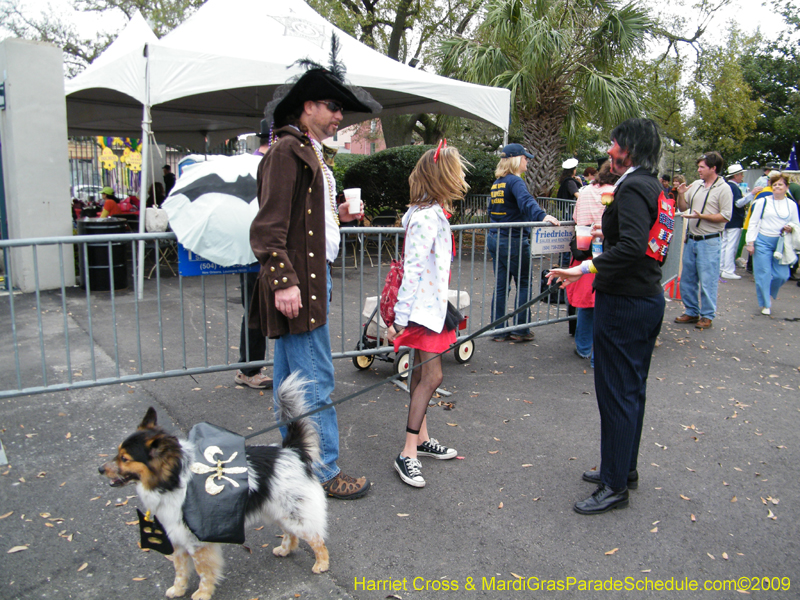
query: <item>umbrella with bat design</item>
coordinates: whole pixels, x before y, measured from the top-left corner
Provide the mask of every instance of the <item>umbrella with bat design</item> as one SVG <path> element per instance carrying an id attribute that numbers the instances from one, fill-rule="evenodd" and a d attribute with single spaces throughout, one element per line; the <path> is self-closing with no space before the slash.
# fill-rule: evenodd
<path id="1" fill-rule="evenodd" d="M 193 165 L 182 174 L 163 205 L 168 214 L 170 224 L 179 241 L 184 247 L 205 259 L 223 266 L 246 265 L 257 261 L 250 247 L 249 229 L 258 209 L 256 176 L 261 156 L 249 155 L 222 157 Z"/>

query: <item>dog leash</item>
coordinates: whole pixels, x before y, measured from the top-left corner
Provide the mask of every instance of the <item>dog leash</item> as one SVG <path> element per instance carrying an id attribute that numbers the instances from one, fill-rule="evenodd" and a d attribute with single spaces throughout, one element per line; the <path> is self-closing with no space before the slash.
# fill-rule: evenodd
<path id="1" fill-rule="evenodd" d="M 481 335 L 529 308 L 543 298 L 559 290 L 559 283 L 553 283 L 542 293 L 511 312 L 506 314 L 463 339 L 453 344 L 444 351 L 437 354 L 425 361 L 411 367 L 405 372 L 408 373 L 435 359 L 462 344 L 473 340 Z M 401 374 L 397 373 L 349 395 L 288 420 L 279 422 L 262 430 L 244 436 L 245 440 L 253 438 L 315 414 L 334 407 L 368 392 L 390 382 L 394 382 L 401 378 Z"/>

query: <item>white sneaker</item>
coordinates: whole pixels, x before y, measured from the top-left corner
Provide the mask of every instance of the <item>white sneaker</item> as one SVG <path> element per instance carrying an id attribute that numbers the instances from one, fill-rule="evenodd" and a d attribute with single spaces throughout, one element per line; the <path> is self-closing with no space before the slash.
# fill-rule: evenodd
<path id="1" fill-rule="evenodd" d="M 734 273 L 726 272 L 722 272 L 721 275 L 722 278 L 727 279 L 736 280 L 741 279 L 741 276 L 737 275 Z"/>
<path id="2" fill-rule="evenodd" d="M 741 268 L 746 268 L 747 264 L 747 260 L 741 257 L 737 259 L 736 258 L 735 263 L 736 265 Z"/>
<path id="3" fill-rule="evenodd" d="M 761 314 L 763 315 L 767 315 L 767 316 L 771 315 L 771 309 L 768 307 L 764 307 L 763 309 L 762 307 Z"/>

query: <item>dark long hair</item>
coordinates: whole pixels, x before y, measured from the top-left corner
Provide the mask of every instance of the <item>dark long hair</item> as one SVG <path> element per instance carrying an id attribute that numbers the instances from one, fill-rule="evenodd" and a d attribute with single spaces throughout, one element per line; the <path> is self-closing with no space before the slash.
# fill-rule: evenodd
<path id="1" fill-rule="evenodd" d="M 611 138 L 616 141 L 619 146 L 628 153 L 633 165 L 647 170 L 656 173 L 661 152 L 661 140 L 658 125 L 651 119 L 635 118 L 624 121 L 611 132 Z"/>

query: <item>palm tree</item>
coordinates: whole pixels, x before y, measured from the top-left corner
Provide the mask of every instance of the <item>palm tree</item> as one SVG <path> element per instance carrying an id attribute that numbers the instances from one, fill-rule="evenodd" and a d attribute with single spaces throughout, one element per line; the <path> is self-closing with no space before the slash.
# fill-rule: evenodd
<path id="1" fill-rule="evenodd" d="M 512 113 L 521 126 L 525 145 L 535 152 L 528 169 L 529 186 L 535 195 L 548 195 L 558 171 L 558 160 L 567 140 L 572 139 L 580 125 L 590 122 L 608 128 L 642 112 L 636 82 L 627 77 L 621 68 L 624 59 L 642 51 L 652 25 L 647 12 L 637 4 L 620 5 L 613 0 L 491 0 L 487 8 L 487 14 L 472 40 L 456 37 L 442 43 L 442 68 L 446 73 L 471 82 L 509 88 L 512 93 Z"/>

